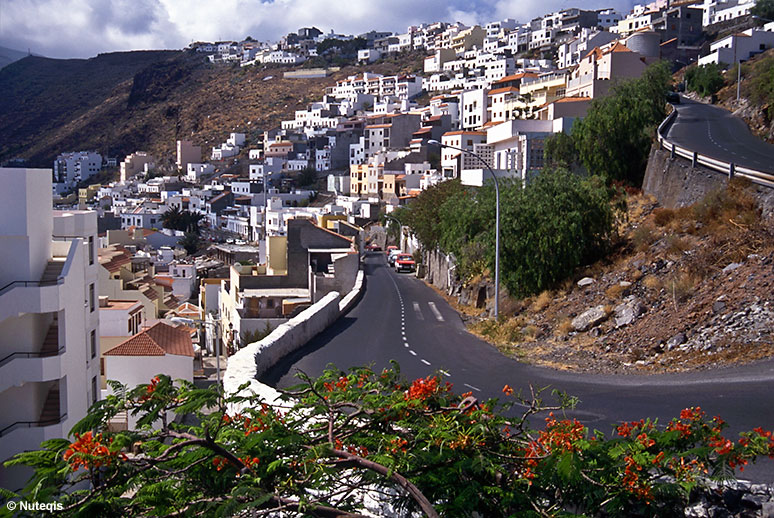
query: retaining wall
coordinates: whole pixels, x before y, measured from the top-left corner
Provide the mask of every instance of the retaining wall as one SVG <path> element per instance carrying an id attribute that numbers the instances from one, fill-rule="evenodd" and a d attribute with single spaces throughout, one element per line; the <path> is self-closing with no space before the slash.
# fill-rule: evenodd
<path id="1" fill-rule="evenodd" d="M 343 314 L 350 310 L 358 301 L 364 285 L 364 275 L 362 269 L 357 275 L 353 289 L 342 299 L 338 292 L 329 293 L 319 301 L 289 321 L 279 326 L 261 341 L 252 343 L 241 349 L 229 358 L 223 381 L 224 390 L 227 395 L 241 394 L 245 395 L 256 394 L 268 403 L 276 402 L 281 394 L 273 388 L 260 382 L 256 379 L 277 363 L 280 359 L 304 346 L 309 340 L 329 326 Z M 249 384 L 241 393 L 238 388 L 246 383 Z"/>

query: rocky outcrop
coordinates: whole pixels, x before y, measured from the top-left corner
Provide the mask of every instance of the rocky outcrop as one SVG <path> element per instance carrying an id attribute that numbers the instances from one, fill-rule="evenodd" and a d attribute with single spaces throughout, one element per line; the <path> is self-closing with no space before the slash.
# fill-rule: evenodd
<path id="1" fill-rule="evenodd" d="M 572 326 L 575 331 L 584 331 L 597 325 L 607 319 L 608 314 L 604 306 L 598 305 L 583 312 L 572 320 Z"/>

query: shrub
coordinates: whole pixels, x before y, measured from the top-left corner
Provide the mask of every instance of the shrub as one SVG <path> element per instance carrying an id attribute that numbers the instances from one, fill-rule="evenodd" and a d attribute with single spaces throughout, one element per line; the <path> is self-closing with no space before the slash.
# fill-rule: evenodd
<path id="1" fill-rule="evenodd" d="M 719 66 L 715 63 L 711 63 L 706 65 L 691 67 L 686 70 L 685 77 L 688 90 L 695 92 L 703 97 L 707 97 L 716 93 L 724 84 L 724 80 Z"/>
<path id="2" fill-rule="evenodd" d="M 111 382 L 116 394 L 94 405 L 87 416 L 73 427 L 74 440 L 54 439 L 42 443 L 41 450 L 21 453 L 4 465 L 34 467 L 35 475 L 20 495 L 5 490 L 3 497 L 32 501 L 43 496 L 62 505 L 61 516 L 236 516 L 282 512 L 283 516 L 350 516 L 363 510 L 364 492 L 388 500 L 401 516 L 424 514 L 429 517 L 556 517 L 569 515 L 619 517 L 658 517 L 683 515 L 691 493 L 706 473 L 729 477 L 735 468 L 774 452 L 774 435 L 762 428 L 740 433 L 737 440 L 725 436 L 727 425 L 718 417 L 710 418 L 698 407 L 688 407 L 664 424 L 648 419 L 614 424 L 608 436 L 573 419 L 554 416 L 575 403 L 570 397 L 556 392 L 548 405 L 539 391 L 526 399 L 505 384 L 500 398 L 480 402 L 472 393 L 456 394 L 440 373 L 408 382 L 396 366 L 379 373 L 364 367 L 344 372 L 330 367 L 317 379 L 301 376 L 301 384 L 288 390 L 280 404 L 269 403 L 254 395 L 224 397 L 215 387 L 197 390 L 191 383 L 160 376 L 131 390 Z M 108 424 L 120 411 L 140 417 L 137 430 L 112 431 Z M 169 413 L 191 417 L 172 424 L 161 418 Z M 533 430 L 540 414 L 545 422 Z"/>
<path id="3" fill-rule="evenodd" d="M 648 249 L 657 239 L 657 235 L 653 227 L 647 224 L 642 224 L 632 234 L 631 241 L 636 251 L 642 252 Z"/>

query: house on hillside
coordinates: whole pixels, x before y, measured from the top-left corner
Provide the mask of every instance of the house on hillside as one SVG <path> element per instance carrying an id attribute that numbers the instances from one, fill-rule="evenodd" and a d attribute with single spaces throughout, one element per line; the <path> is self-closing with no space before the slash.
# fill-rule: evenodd
<path id="1" fill-rule="evenodd" d="M 153 377 L 161 373 L 169 376 L 174 380 L 179 378 L 193 383 L 194 361 L 195 355 L 191 337 L 191 330 L 185 326 L 173 327 L 163 322 L 159 322 L 151 327 L 138 333 L 103 353 L 104 375 L 106 380 L 115 380 L 131 389 L 141 384 L 150 384 Z M 117 416 L 110 424 L 116 429 L 135 429 L 138 418 L 127 412 Z M 175 415 L 170 412 L 166 419 L 171 420 Z"/>

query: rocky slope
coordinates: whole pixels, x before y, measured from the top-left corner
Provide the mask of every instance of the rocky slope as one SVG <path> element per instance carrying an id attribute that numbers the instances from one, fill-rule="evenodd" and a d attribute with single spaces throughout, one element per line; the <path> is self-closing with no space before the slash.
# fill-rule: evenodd
<path id="1" fill-rule="evenodd" d="M 755 200 L 744 185 L 736 182 L 728 191 L 714 193 L 693 206 L 675 210 L 659 208 L 654 200 L 639 194 L 630 198 L 628 215 L 617 250 L 603 261 L 586 268 L 559 288 L 525 300 L 502 300 L 501 311 L 505 316 L 498 324 L 485 318 L 492 309 L 484 307 L 484 295 L 493 291 L 486 281 L 477 280 L 445 290 L 468 322 L 470 330 L 497 345 L 504 353 L 531 363 L 563 369 L 593 372 L 634 372 L 649 373 L 697 369 L 774 357 L 774 221 L 762 219 Z"/>
<path id="2" fill-rule="evenodd" d="M 366 70 L 386 74 L 416 72 L 421 65 L 421 55 L 413 55 L 376 63 L 367 67 L 348 66 L 327 77 L 314 79 L 283 79 L 287 67 L 271 66 L 242 68 L 237 65 L 211 65 L 200 53 L 176 51 L 148 51 L 106 54 L 87 60 L 57 60 L 29 56 L 0 70 L 0 149 L 0 163 L 16 157 L 27 159 L 30 166 L 50 167 L 57 154 L 64 151 L 94 149 L 106 156 L 121 158 L 135 150 L 148 150 L 158 158 L 157 163 L 170 165 L 174 162 L 175 140 L 182 138 L 191 139 L 207 153 L 212 146 L 223 142 L 232 130 L 247 133 L 248 145 L 257 140 L 262 131 L 279 126 L 280 120 L 293 118 L 295 110 L 305 108 L 308 103 L 321 100 L 326 88 L 340 79 Z"/>

